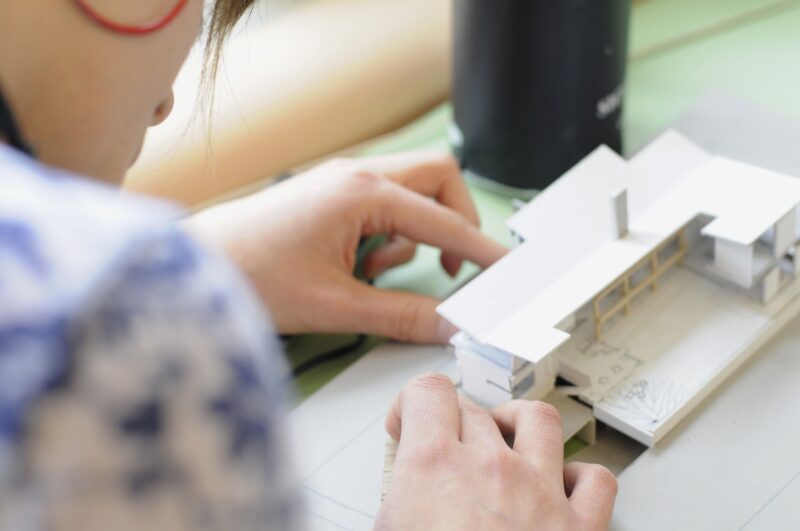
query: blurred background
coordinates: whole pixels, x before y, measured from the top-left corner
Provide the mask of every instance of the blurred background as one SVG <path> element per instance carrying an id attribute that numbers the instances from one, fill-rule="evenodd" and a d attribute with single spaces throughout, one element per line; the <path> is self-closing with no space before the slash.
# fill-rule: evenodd
<path id="1" fill-rule="evenodd" d="M 176 104 L 173 116 L 149 134 L 142 156 L 130 174 L 126 185 L 133 190 L 163 196 L 193 207 L 251 190 L 279 176 L 329 156 L 382 152 L 421 147 L 448 148 L 447 129 L 451 119 L 452 0 L 261 0 L 248 18 L 240 24 L 224 54 L 223 65 L 213 93 L 201 83 L 202 54 L 198 48 L 175 84 Z M 634 2 L 630 25 L 623 133 L 625 152 L 633 153 L 710 90 L 722 89 L 787 114 L 800 117 L 795 87 L 800 86 L 800 55 L 795 36 L 800 18 L 800 0 L 643 0 Z"/>

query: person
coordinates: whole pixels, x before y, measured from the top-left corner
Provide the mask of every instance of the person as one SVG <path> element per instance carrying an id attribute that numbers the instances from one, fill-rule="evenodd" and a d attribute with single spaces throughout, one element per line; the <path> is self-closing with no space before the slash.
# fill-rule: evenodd
<path id="1" fill-rule="evenodd" d="M 366 259 L 372 276 L 406 259 L 415 241 L 441 247 L 443 267 L 453 274 L 465 259 L 486 267 L 503 256 L 506 250 L 480 233 L 474 209 L 454 162 L 446 155 L 423 153 L 364 160 L 335 160 L 263 192 L 184 218 L 176 207 L 115 189 L 137 154 L 147 127 L 165 119 L 172 105 L 171 84 L 203 24 L 204 0 L 4 0 L 0 5 L 0 349 L 0 526 L 5 529 L 301 529 L 302 512 L 282 431 L 283 369 L 274 333 L 356 331 L 420 342 L 444 342 L 453 329 L 434 314 L 435 301 L 416 294 L 382 291 L 352 279 L 355 251 L 364 234 L 390 234 L 390 243 Z M 387 416 L 387 429 L 399 442 L 396 470 L 376 528 L 602 528 L 608 525 L 617 485 L 608 470 L 591 464 L 564 464 L 558 412 L 542 403 L 512 402 L 489 413 L 457 395 L 447 378 L 426 374 L 407 384 Z M 252 2 L 247 0 L 218 0 L 210 6 L 208 29 L 212 62 L 230 28 Z"/>

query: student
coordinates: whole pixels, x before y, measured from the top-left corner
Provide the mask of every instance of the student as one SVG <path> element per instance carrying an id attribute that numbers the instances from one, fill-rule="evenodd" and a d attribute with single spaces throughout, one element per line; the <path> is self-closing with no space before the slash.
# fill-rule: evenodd
<path id="1" fill-rule="evenodd" d="M 332 162 L 264 192 L 181 221 L 174 207 L 114 190 L 138 152 L 146 128 L 166 118 L 172 104 L 170 86 L 202 25 L 204 0 L 3 0 L 0 4 L 0 274 L 0 526 L 4 529 L 300 529 L 302 512 L 281 430 L 281 358 L 263 308 L 268 307 L 279 332 L 358 330 L 414 341 L 443 342 L 453 330 L 432 311 L 436 301 L 412 294 L 381 291 L 354 281 L 351 275 L 357 242 L 367 233 L 402 234 L 367 261 L 373 274 L 405 259 L 411 240 L 440 246 L 444 268 L 453 273 L 465 258 L 487 267 L 505 251 L 479 233 L 474 208 L 450 158 L 429 154 Z M 489 413 L 458 397 L 443 376 L 425 375 L 407 384 L 387 417 L 387 429 L 400 443 L 392 486 L 378 518 L 378 528 L 531 528 L 600 529 L 608 525 L 616 487 L 613 477 L 601 466 L 563 463 L 560 422 L 554 409 L 539 403 L 513 402 Z M 210 42 L 216 47 L 251 1 L 217 0 L 210 15 Z M 501 434 L 515 434 L 513 449 L 507 446 Z"/>

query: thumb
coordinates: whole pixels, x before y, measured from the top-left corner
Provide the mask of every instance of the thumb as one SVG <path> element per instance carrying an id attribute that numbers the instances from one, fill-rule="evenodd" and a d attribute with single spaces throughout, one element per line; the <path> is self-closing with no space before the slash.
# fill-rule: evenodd
<path id="1" fill-rule="evenodd" d="M 436 313 L 436 308 L 441 302 L 434 298 L 412 293 L 381 289 L 360 283 L 354 298 L 356 302 L 355 316 L 365 333 L 382 335 L 396 340 L 426 344 L 445 344 L 459 330 Z"/>

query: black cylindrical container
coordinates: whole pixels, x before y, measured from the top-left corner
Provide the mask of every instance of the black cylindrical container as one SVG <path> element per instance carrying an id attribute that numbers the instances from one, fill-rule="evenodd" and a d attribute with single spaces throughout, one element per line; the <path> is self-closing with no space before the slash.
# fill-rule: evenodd
<path id="1" fill-rule="evenodd" d="M 456 153 L 463 167 L 472 174 L 517 190 L 543 189 L 595 148 L 603 143 L 621 153 L 621 120 L 631 0 L 454 0 L 454 78 L 453 101 L 455 122 L 451 136 Z"/>

